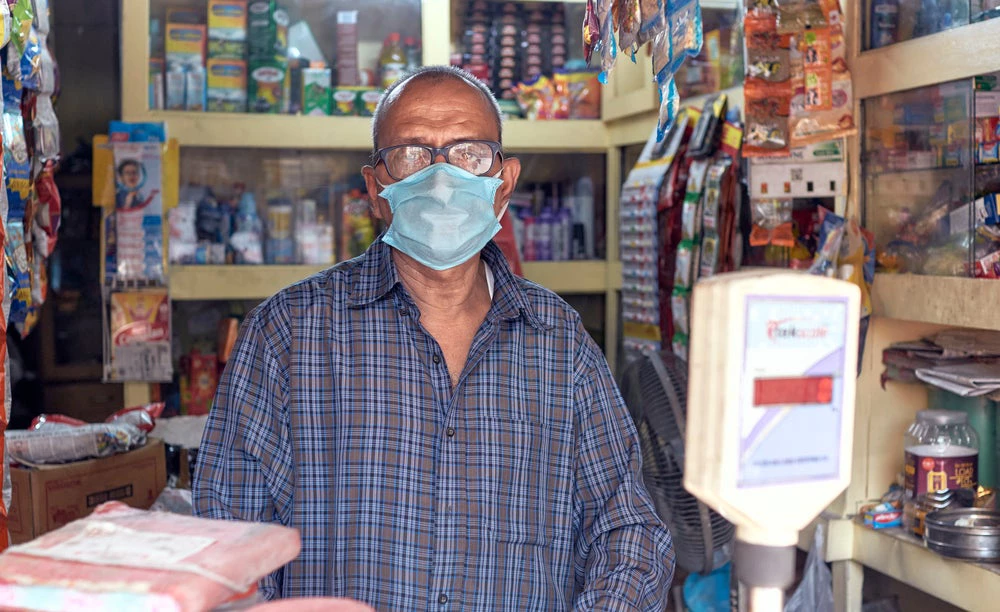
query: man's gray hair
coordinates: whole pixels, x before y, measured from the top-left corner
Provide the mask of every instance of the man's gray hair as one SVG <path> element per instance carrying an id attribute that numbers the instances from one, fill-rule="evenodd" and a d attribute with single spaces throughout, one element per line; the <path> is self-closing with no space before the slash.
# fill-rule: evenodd
<path id="1" fill-rule="evenodd" d="M 502 111 L 492 91 L 481 81 L 465 70 L 452 66 L 435 65 L 420 68 L 408 74 L 389 87 L 381 98 L 373 115 L 372 134 L 374 150 L 378 151 L 381 126 L 390 108 L 396 100 L 392 97 L 395 91 L 411 81 L 422 80 L 440 81 L 446 79 L 451 79 L 463 82 L 478 91 L 488 103 L 495 116 L 498 139 L 502 144 Z"/>

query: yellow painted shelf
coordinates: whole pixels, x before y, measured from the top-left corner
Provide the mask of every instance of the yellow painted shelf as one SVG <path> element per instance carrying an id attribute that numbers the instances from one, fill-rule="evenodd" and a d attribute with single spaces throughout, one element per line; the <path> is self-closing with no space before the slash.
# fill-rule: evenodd
<path id="1" fill-rule="evenodd" d="M 200 147 L 355 150 L 369 151 L 372 146 L 370 117 L 328 117 L 234 113 L 202 113 L 175 111 L 148 111 L 129 120 L 140 121 L 166 122 L 169 137 L 177 139 L 181 146 Z M 603 122 L 596 120 L 569 120 L 537 121 L 510 119 L 504 123 L 504 148 L 513 152 L 606 152 L 609 143 L 607 130 Z"/>
<path id="2" fill-rule="evenodd" d="M 1000 319 L 996 315 L 996 306 L 1000 301 L 1000 281 L 983 279 L 879 273 L 873 286 L 874 315 L 893 319 L 938 324 L 948 326 L 1000 330 Z"/>
<path id="3" fill-rule="evenodd" d="M 853 556 L 855 561 L 906 584 L 966 610 L 995 610 L 1000 597 L 1000 565 L 975 563 L 945 558 L 926 548 L 919 539 L 899 529 L 876 531 L 855 523 L 854 529 Z"/>
<path id="4" fill-rule="evenodd" d="M 995 72 L 999 68 L 997 59 L 1000 55 L 1000 20 L 994 19 L 963 26 L 861 53 L 851 66 L 854 94 L 857 99 L 861 99 Z"/>
<path id="5" fill-rule="evenodd" d="M 171 299 L 184 301 L 197 300 L 252 300 L 265 298 L 285 287 L 323 270 L 327 266 L 283 265 L 266 266 L 171 266 L 169 270 Z M 524 264 L 525 277 L 556 292 L 568 294 L 592 294 L 603 293 L 609 289 L 619 289 L 621 284 L 621 265 L 617 262 L 610 264 L 602 260 L 589 261 L 547 262 L 529 262 Z"/>

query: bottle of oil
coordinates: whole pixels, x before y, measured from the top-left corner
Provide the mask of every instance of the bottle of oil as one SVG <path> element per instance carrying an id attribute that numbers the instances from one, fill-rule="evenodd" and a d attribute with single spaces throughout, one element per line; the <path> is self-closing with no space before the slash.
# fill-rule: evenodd
<path id="1" fill-rule="evenodd" d="M 394 32 L 388 36 L 385 40 L 380 57 L 379 64 L 381 79 L 381 86 L 384 90 L 388 88 L 405 74 L 407 66 L 407 58 L 406 53 L 401 43 L 401 38 L 399 32 Z"/>

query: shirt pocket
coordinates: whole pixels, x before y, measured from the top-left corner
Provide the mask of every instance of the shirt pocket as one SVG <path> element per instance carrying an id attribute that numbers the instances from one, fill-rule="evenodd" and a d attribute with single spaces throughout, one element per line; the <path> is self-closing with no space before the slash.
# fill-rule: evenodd
<path id="1" fill-rule="evenodd" d="M 553 429 L 539 422 L 491 416 L 485 416 L 476 420 L 471 441 L 470 464 L 473 494 L 471 501 L 480 503 L 483 535 L 495 541 L 516 545 L 548 545 L 551 540 L 552 515 L 555 491 L 558 487 L 551 467 L 555 443 Z"/>

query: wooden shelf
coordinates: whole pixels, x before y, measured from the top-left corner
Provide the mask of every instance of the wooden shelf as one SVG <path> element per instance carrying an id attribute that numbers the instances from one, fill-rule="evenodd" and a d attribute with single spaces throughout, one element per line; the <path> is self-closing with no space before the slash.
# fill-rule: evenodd
<path id="1" fill-rule="evenodd" d="M 875 315 L 886 318 L 961 327 L 995 330 L 1000 330 L 1000 321 L 995 312 L 996 304 L 1000 303 L 1000 280 L 879 273 L 873 286 L 873 306 Z"/>
<path id="2" fill-rule="evenodd" d="M 323 270 L 327 266 L 284 265 L 258 266 L 175 266 L 169 268 L 171 299 L 180 301 L 203 300 L 256 300 L 268 297 L 285 287 Z M 525 262 L 524 269 L 526 278 L 559 293 L 570 294 L 595 294 L 617 289 L 621 287 L 621 265 L 617 262 L 610 264 L 602 260 L 589 261 L 547 262 Z"/>
<path id="3" fill-rule="evenodd" d="M 860 100 L 889 93 L 911 89 L 994 72 L 1000 68 L 997 59 L 1000 55 L 1000 18 L 960 27 L 862 53 L 851 66 L 855 98 Z"/>
<path id="4" fill-rule="evenodd" d="M 177 139 L 181 146 L 200 147 L 293 149 L 315 149 L 369 151 L 372 147 L 371 130 L 371 117 L 328 117 L 234 113 L 203 113 L 172 111 L 150 111 L 129 120 L 138 121 L 166 122 L 169 137 Z M 606 152 L 609 144 L 607 129 L 600 120 L 571 120 L 535 121 L 511 119 L 504 122 L 504 148 L 512 152 Z"/>
<path id="5" fill-rule="evenodd" d="M 945 558 L 926 548 L 919 539 L 900 529 L 876 531 L 855 523 L 854 529 L 853 556 L 855 561 L 891 577 L 912 587 L 967 610 L 984 610 L 995 609 L 996 602 L 1000 601 L 1000 565 L 975 563 Z"/>

